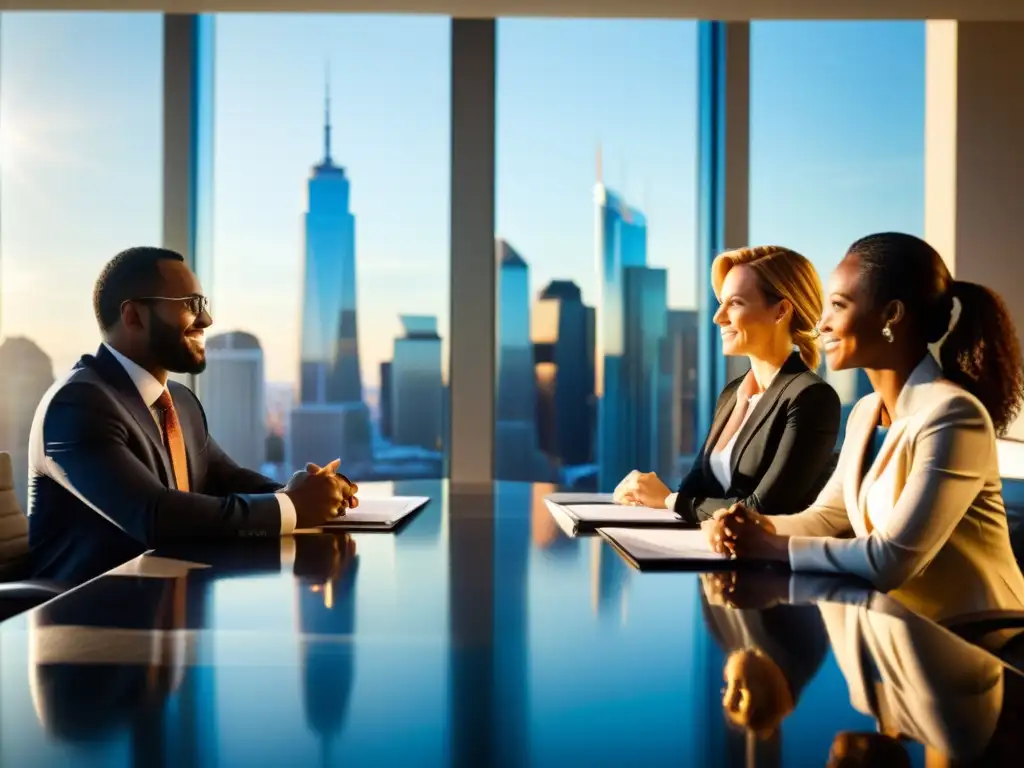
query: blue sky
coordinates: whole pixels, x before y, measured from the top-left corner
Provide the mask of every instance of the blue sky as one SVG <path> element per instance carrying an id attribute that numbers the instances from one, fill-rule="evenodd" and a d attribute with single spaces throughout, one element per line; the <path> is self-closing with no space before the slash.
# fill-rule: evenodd
<path id="1" fill-rule="evenodd" d="M 350 174 L 357 229 L 358 288 L 364 379 L 373 386 L 380 360 L 389 359 L 400 313 L 437 314 L 442 335 L 448 334 L 450 22 L 437 17 L 223 15 L 217 18 L 215 116 L 213 299 L 215 330 L 248 329 L 263 340 L 270 379 L 296 378 L 305 182 L 321 154 L 324 67 L 331 61 L 335 158 Z M 3 14 L 0 95 L 2 238 L 0 334 L 32 336 L 63 369 L 98 341 L 90 306 L 90 286 L 104 260 L 126 245 L 159 242 L 161 233 L 162 35 L 157 14 Z M 597 146 L 603 147 L 603 179 L 649 216 L 649 262 L 669 268 L 669 301 L 675 307 L 695 302 L 696 24 L 683 21 L 508 20 L 498 23 L 497 233 L 509 239 L 529 262 L 534 292 L 555 276 L 575 279 L 590 300 L 595 290 L 592 193 Z M 852 238 L 891 227 L 920 233 L 923 223 L 924 32 L 922 23 L 756 23 L 752 26 L 751 242 L 780 242 L 805 252 L 827 274 Z"/>

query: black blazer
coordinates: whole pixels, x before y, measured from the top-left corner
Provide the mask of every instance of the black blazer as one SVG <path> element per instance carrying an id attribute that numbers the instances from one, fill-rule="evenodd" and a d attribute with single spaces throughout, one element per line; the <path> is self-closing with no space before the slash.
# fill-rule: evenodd
<path id="1" fill-rule="evenodd" d="M 719 397 L 711 430 L 691 469 L 679 487 L 674 509 L 688 521 L 695 524 L 710 518 L 718 510 L 739 502 L 762 514 L 783 515 L 801 511 L 811 504 L 835 468 L 834 448 L 840 425 L 840 400 L 832 387 L 806 367 L 797 353 L 792 353 L 756 405 L 738 435 L 731 456 L 732 479 L 729 488 L 722 488 L 711 469 L 710 455 L 734 408 L 742 376 L 731 382 Z"/>
<path id="2" fill-rule="evenodd" d="M 36 577 L 76 584 L 115 567 L 145 551 L 186 538 L 280 536 L 280 504 L 273 494 L 282 486 L 233 462 L 210 436 L 201 403 L 187 386 L 168 381 L 186 445 L 191 493 L 172 490 L 173 469 L 156 423 L 126 370 L 102 345 L 95 356 L 84 355 L 65 380 L 56 383 L 46 394 L 35 415 L 30 443 L 29 545 Z"/>

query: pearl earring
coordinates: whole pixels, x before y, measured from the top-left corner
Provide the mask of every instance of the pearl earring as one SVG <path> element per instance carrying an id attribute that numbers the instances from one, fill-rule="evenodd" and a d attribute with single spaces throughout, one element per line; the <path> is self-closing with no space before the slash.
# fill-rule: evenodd
<path id="1" fill-rule="evenodd" d="M 890 344 L 894 342 L 894 335 L 891 329 L 889 322 L 888 321 L 882 330 L 882 334 L 886 341 Z"/>

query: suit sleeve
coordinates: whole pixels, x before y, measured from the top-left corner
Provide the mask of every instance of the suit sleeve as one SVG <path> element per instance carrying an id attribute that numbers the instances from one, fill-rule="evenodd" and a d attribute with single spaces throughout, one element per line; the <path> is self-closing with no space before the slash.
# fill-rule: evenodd
<path id="1" fill-rule="evenodd" d="M 282 516 L 275 494 L 231 493 L 220 495 L 181 492 L 168 489 L 128 446 L 128 430 L 110 402 L 97 388 L 82 384 L 69 384 L 57 392 L 46 411 L 43 429 L 45 473 L 95 511 L 147 547 L 152 548 L 165 542 L 183 538 L 279 536 Z"/>
<path id="2" fill-rule="evenodd" d="M 995 440 L 991 424 L 973 399 L 961 396 L 942 404 L 915 438 L 910 473 L 886 523 L 866 536 L 849 539 L 798 536 L 789 539 L 790 564 L 794 571 L 845 573 L 863 578 L 880 591 L 895 589 L 923 571 L 947 541 L 985 483 L 985 468 L 994 460 Z"/>
<path id="3" fill-rule="evenodd" d="M 213 437 L 209 435 L 207 445 L 207 473 L 204 489 L 207 493 L 214 495 L 226 495 L 232 493 L 266 494 L 279 491 L 282 486 L 259 473 L 240 466 L 226 454 Z"/>
<path id="4" fill-rule="evenodd" d="M 791 515 L 769 515 L 778 535 L 791 536 L 816 536 L 847 537 L 853 533 L 845 503 L 844 480 L 847 466 L 856 452 L 864 446 L 855 445 L 847 438 L 841 447 L 839 461 L 830 478 L 813 503 L 807 510 Z M 862 400 L 853 407 L 848 419 L 848 424 L 855 424 Z"/>
<path id="5" fill-rule="evenodd" d="M 771 463 L 752 494 L 747 497 L 704 498 L 694 500 L 694 512 L 698 521 L 710 519 L 717 510 L 739 503 L 764 515 L 776 509 L 791 509 L 801 504 L 826 469 L 832 458 L 840 420 L 840 404 L 836 392 L 824 382 L 803 389 L 789 404 L 785 428 Z"/>

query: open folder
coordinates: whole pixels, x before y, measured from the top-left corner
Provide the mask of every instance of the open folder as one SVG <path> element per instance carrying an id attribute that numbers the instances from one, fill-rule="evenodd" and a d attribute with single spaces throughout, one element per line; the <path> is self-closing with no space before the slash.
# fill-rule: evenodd
<path id="1" fill-rule="evenodd" d="M 600 502 L 596 503 L 572 504 L 558 503 L 547 496 L 545 503 L 553 517 L 568 535 L 572 536 L 582 533 L 593 532 L 604 526 L 637 526 L 641 527 L 660 526 L 680 526 L 686 524 L 680 515 L 672 510 L 613 504 Z"/>
<path id="2" fill-rule="evenodd" d="M 704 531 L 699 529 L 663 529 L 611 528 L 598 528 L 598 533 L 613 545 L 624 559 L 639 570 L 710 570 L 719 564 L 733 569 L 738 562 L 713 551 Z"/>
<path id="3" fill-rule="evenodd" d="M 426 506 L 431 500 L 427 497 L 390 497 L 388 498 L 359 498 L 359 505 L 356 509 L 348 510 L 346 514 L 320 527 L 324 530 L 336 531 L 347 530 L 372 531 L 392 531 L 408 519 L 411 515 Z"/>
<path id="4" fill-rule="evenodd" d="M 561 505 L 584 504 L 601 504 L 608 505 L 615 504 L 613 494 L 609 493 L 586 493 L 564 492 L 558 492 L 545 496 L 546 500 Z"/>

